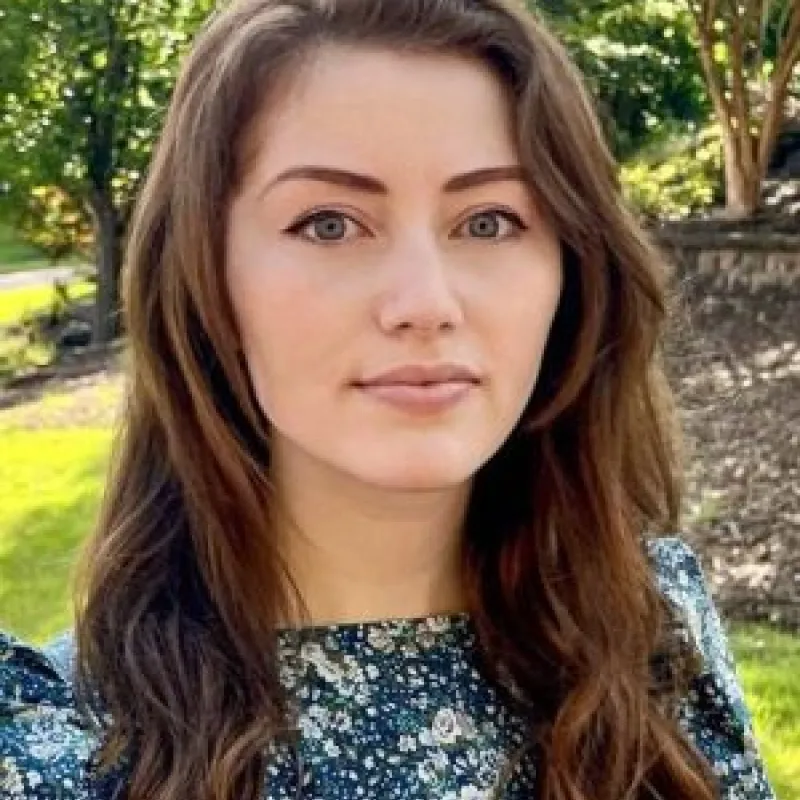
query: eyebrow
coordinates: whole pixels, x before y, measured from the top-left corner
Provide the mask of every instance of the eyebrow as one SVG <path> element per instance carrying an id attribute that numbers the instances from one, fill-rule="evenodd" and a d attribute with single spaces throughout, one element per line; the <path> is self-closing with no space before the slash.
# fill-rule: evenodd
<path id="1" fill-rule="evenodd" d="M 280 173 L 268 183 L 259 193 L 262 197 L 277 185 L 292 180 L 312 180 L 327 183 L 370 194 L 387 195 L 389 191 L 388 187 L 378 179 L 371 176 L 338 168 L 308 165 L 292 167 Z M 526 182 L 525 170 L 519 165 L 504 166 L 483 168 L 453 176 L 443 185 L 443 191 L 448 194 L 461 192 L 485 184 L 510 180 Z"/>

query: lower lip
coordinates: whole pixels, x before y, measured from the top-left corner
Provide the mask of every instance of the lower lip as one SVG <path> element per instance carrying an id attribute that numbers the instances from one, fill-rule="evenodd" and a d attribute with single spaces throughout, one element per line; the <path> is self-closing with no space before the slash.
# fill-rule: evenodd
<path id="1" fill-rule="evenodd" d="M 454 381 L 423 385 L 401 384 L 366 384 L 357 386 L 361 391 L 373 398 L 406 412 L 421 413 L 437 413 L 448 409 L 458 404 L 474 389 L 476 384 L 472 382 Z"/>

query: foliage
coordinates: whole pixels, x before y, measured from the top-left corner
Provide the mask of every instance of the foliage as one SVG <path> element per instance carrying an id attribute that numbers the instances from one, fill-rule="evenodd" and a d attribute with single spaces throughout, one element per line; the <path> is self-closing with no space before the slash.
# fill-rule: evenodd
<path id="1" fill-rule="evenodd" d="M 693 40 L 691 16 L 682 0 L 637 0 L 627 3 L 605 0 L 529 0 L 528 5 L 541 13 L 565 43 L 584 75 L 604 119 L 618 158 L 626 158 L 668 128 L 673 130 L 678 122 L 685 128 L 705 121 L 709 110 L 709 103 L 701 76 L 696 46 Z"/>
<path id="2" fill-rule="evenodd" d="M 0 21 L 4 34 L 0 43 L 0 151 L 0 182 L 3 213 L 40 245 L 59 256 L 68 246 L 86 247 L 89 229 L 96 234 L 100 305 L 96 332 L 101 340 L 111 333 L 109 319 L 116 296 L 121 239 L 158 131 L 180 59 L 193 32 L 212 7 L 212 0 L 0 0 Z"/>
<path id="3" fill-rule="evenodd" d="M 27 331 L 20 333 L 3 335 L 0 339 L 0 388 L 5 381 L 34 372 L 52 363 L 56 356 L 54 344 L 43 341 L 31 339 Z"/>
<path id="4" fill-rule="evenodd" d="M 796 0 L 745 0 L 741 2 L 720 3 L 715 0 L 686 0 L 694 18 L 702 72 L 720 129 L 724 152 L 726 204 L 730 216 L 742 217 L 750 215 L 759 207 L 762 183 L 786 112 L 790 90 L 800 62 L 800 3 Z"/>
<path id="5" fill-rule="evenodd" d="M 45 254 L 51 263 L 55 263 L 72 254 L 78 254 L 88 257 L 92 256 L 94 236 L 91 219 L 82 208 L 76 205 L 74 199 L 57 186 L 32 186 L 27 197 L 21 199 L 20 213 L 17 222 L 19 236 Z"/>
<path id="6" fill-rule="evenodd" d="M 0 389 L 3 383 L 53 364 L 60 356 L 59 349 L 55 332 L 64 327 L 76 304 L 93 298 L 96 287 L 91 281 L 79 279 L 68 282 L 56 282 L 52 285 L 38 285 L 0 291 Z"/>
<path id="7" fill-rule="evenodd" d="M 722 163 L 722 151 L 716 126 L 710 124 L 697 134 L 666 133 L 662 138 L 655 140 L 621 165 L 620 177 L 625 195 L 631 205 L 644 219 L 653 220 L 661 218 L 673 219 L 685 217 L 717 203 L 720 198 Z"/>
<path id="8" fill-rule="evenodd" d="M 627 159 L 683 122 L 685 132 L 706 124 L 709 113 L 713 110 L 723 154 L 724 199 L 731 215 L 745 216 L 757 209 L 762 183 L 791 93 L 800 93 L 800 3 L 795 0 L 745 0 L 740 3 L 724 3 L 713 0 L 636 0 L 625 4 L 610 0 L 528 0 L 528 5 L 539 9 L 564 40 L 583 72 L 605 118 L 618 158 Z M 692 185 L 684 191 L 671 183 L 673 167 L 665 163 L 649 182 L 641 182 L 649 159 L 635 156 L 631 170 L 645 187 L 635 195 L 638 202 L 651 211 L 660 196 L 664 196 L 667 214 L 679 212 L 708 196 L 708 189 L 699 187 L 701 169 L 678 159 L 677 171 L 690 171 Z M 665 183 L 672 188 L 662 193 L 652 187 Z"/>

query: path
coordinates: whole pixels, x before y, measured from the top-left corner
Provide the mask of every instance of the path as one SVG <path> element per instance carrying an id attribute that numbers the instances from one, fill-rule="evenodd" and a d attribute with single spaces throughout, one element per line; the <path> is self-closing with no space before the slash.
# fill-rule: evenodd
<path id="1" fill-rule="evenodd" d="M 74 272 L 74 267 L 57 267 L 51 268 L 0 274 L 0 291 L 40 285 L 47 285 L 58 279 L 64 280 L 70 278 Z"/>

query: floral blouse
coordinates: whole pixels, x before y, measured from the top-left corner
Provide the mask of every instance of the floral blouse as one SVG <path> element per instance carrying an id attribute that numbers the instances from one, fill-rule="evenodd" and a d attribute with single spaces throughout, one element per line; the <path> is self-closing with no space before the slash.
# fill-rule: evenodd
<path id="1" fill-rule="evenodd" d="M 523 721 L 512 712 L 477 667 L 474 630 L 466 613 L 422 618 L 341 624 L 306 629 L 300 643 L 296 632 L 280 631 L 279 650 L 282 680 L 299 713 L 300 746 L 290 751 L 287 745 L 273 744 L 263 792 L 264 800 L 286 800 L 299 797 L 320 800 L 394 799 L 399 800 L 487 800 L 512 753 L 524 740 Z M 100 777 L 94 772 L 92 756 L 98 745 L 78 715 L 70 685 L 72 640 L 68 633 L 40 650 L 0 633 L 0 796 L 5 800 L 111 800 L 124 794 L 124 769 Z M 659 588 L 685 611 L 688 627 L 704 659 L 704 669 L 682 703 L 679 721 L 720 778 L 723 800 L 774 800 L 754 741 L 751 725 L 720 621 L 708 593 L 695 555 L 680 539 L 664 538 L 648 543 Z M 502 799 L 515 800 L 533 797 L 534 775 L 532 760 L 523 761 L 506 775 Z"/>

